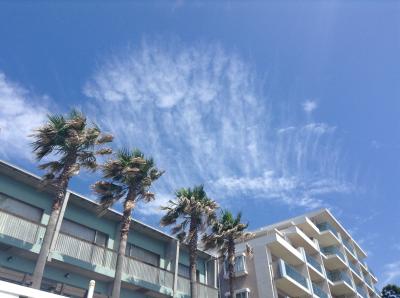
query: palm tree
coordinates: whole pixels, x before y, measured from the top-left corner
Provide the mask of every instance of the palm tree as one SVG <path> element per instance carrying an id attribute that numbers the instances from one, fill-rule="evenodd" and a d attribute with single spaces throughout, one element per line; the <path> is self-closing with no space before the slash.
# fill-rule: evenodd
<path id="1" fill-rule="evenodd" d="M 112 206 L 119 201 L 123 201 L 123 212 L 120 233 L 120 237 L 118 253 L 112 292 L 112 298 L 119 298 L 120 292 L 123 266 L 131 220 L 131 214 L 136 205 L 140 201 L 148 202 L 155 199 L 155 195 L 149 191 L 153 182 L 159 178 L 164 172 L 156 168 L 152 158 L 146 159 L 140 150 L 135 149 L 134 151 L 121 150 L 117 153 L 115 159 L 107 161 L 102 167 L 103 179 L 106 180 L 96 182 L 92 187 L 99 198 L 100 202 L 98 213 L 102 215 Z"/>
<path id="2" fill-rule="evenodd" d="M 161 226 L 174 225 L 171 232 L 177 235 L 177 237 L 180 241 L 185 242 L 189 245 L 190 277 L 190 282 L 191 298 L 197 298 L 196 277 L 196 265 L 197 257 L 198 235 L 199 233 L 205 231 L 208 226 L 212 223 L 215 218 L 215 211 L 218 207 L 215 201 L 207 197 L 204 187 L 201 185 L 193 188 L 181 189 L 176 192 L 176 201 L 169 201 L 169 206 L 162 207 L 163 210 L 166 210 L 166 214 L 161 218 Z"/>
<path id="3" fill-rule="evenodd" d="M 226 210 L 223 210 L 219 218 L 212 226 L 210 234 L 204 234 L 202 239 L 206 250 L 218 248 L 221 257 L 227 256 L 228 265 L 229 287 L 230 297 L 234 298 L 233 282 L 235 271 L 235 241 L 247 239 L 253 234 L 245 231 L 248 227 L 248 223 L 241 223 L 241 213 L 238 213 L 235 218 L 232 213 Z M 250 247 L 246 245 L 247 253 L 249 256 L 252 252 Z"/>
<path id="4" fill-rule="evenodd" d="M 63 115 L 49 115 L 47 123 L 35 130 L 32 136 L 34 140 L 32 144 L 34 153 L 38 162 L 47 157 L 57 160 L 45 162 L 38 167 L 47 171 L 42 180 L 42 186 L 47 185 L 53 186 L 55 190 L 55 198 L 49 220 L 36 264 L 34 270 L 32 278 L 32 287 L 38 289 L 40 288 L 47 257 L 48 257 L 52 240 L 54 236 L 56 223 L 58 219 L 68 186 L 70 179 L 79 172 L 82 167 L 93 171 L 97 168 L 96 155 L 102 155 L 111 153 L 111 149 L 107 148 L 102 148 L 96 151 L 97 147 L 101 145 L 112 141 L 113 137 L 110 135 L 102 135 L 100 129 L 94 124 L 89 127 L 85 115 L 73 109 L 65 118 Z"/>

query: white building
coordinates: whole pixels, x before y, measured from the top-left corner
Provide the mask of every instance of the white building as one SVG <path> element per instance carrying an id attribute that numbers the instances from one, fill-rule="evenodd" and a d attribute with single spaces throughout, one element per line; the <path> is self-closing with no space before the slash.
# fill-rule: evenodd
<path id="1" fill-rule="evenodd" d="M 255 236 L 251 240 L 237 244 L 234 287 L 235 287 L 236 298 L 264 298 L 305 297 L 326 298 L 330 297 L 339 298 L 371 298 L 380 297 L 378 291 L 374 286 L 377 282 L 377 278 L 365 263 L 366 253 L 328 210 L 324 209 L 262 228 L 254 232 Z M 228 281 L 224 266 L 220 266 L 221 297 L 229 296 Z M 248 256 L 244 253 L 247 242 L 254 250 L 252 256 Z"/>

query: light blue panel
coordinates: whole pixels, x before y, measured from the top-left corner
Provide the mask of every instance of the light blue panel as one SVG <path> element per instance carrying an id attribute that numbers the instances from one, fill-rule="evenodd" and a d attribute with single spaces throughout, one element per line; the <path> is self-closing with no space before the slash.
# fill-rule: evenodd
<path id="1" fill-rule="evenodd" d="M 147 296 L 141 293 L 133 292 L 135 291 L 125 289 L 121 289 L 120 298 L 146 298 Z"/>
<path id="2" fill-rule="evenodd" d="M 45 213 L 50 214 L 52 203 L 52 199 L 50 195 L 44 192 L 41 192 L 36 188 L 31 187 L 25 184 L 2 174 L 0 174 L 0 192 L 37 207 L 44 209 Z"/>
<path id="3" fill-rule="evenodd" d="M 107 234 L 114 239 L 116 226 L 116 222 L 114 222 L 103 217 L 99 217 L 93 210 L 89 211 L 73 203 L 73 198 L 72 195 L 68 203 L 64 217 L 65 218 L 70 220 L 81 224 L 88 227 L 102 232 Z"/>
<path id="4" fill-rule="evenodd" d="M 46 265 L 44 277 L 55 281 L 65 283 L 78 288 L 87 289 L 90 279 L 82 275 L 57 268 Z M 13 259 L 11 261 L 7 261 L 7 258 L 12 254 L 0 251 L 0 266 L 1 266 L 21 272 L 32 273 L 34 268 L 34 261 L 23 258 L 22 257 L 13 255 Z M 107 295 L 108 284 L 96 280 L 96 284 L 95 291 L 103 294 Z M 67 278 L 64 276 L 68 273 L 70 273 L 69 277 Z"/>
<path id="5" fill-rule="evenodd" d="M 155 253 L 161 256 L 161 258 L 165 257 L 165 248 L 166 244 L 164 241 L 153 238 L 150 237 L 142 233 L 140 233 L 134 230 L 133 232 L 132 229 L 129 233 L 128 238 L 128 242 Z"/>

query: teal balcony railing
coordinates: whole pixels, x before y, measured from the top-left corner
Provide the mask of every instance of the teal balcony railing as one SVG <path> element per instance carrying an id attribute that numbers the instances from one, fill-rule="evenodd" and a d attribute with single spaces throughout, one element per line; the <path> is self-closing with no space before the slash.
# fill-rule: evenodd
<path id="1" fill-rule="evenodd" d="M 351 279 L 346 272 L 340 271 L 327 271 L 328 278 L 333 282 L 337 282 L 342 281 L 346 282 L 348 285 L 352 287 L 352 284 Z"/>
<path id="2" fill-rule="evenodd" d="M 356 264 L 355 264 L 351 262 L 349 262 L 349 264 L 351 268 L 354 272 L 360 276 L 361 276 L 361 272 L 359 268 L 357 268 Z"/>
<path id="3" fill-rule="evenodd" d="M 361 285 L 357 285 L 356 287 L 358 294 L 359 294 L 364 298 L 368 298 L 367 294 L 364 289 Z"/>
<path id="4" fill-rule="evenodd" d="M 344 255 L 340 250 L 338 247 L 334 246 L 330 246 L 328 247 L 322 247 L 321 250 L 325 255 L 335 255 L 335 254 L 341 259 L 345 262 L 347 262 L 344 260 L 346 260 Z"/>
<path id="5" fill-rule="evenodd" d="M 343 239 L 343 243 L 346 248 L 353 254 L 355 254 L 354 249 L 351 244 L 348 240 Z"/>
<path id="6" fill-rule="evenodd" d="M 329 223 L 328 222 L 324 222 L 324 223 L 317 224 L 318 229 L 322 232 L 323 231 L 330 231 L 337 236 L 338 236 L 339 233 L 338 232 L 336 228 Z"/>
<path id="7" fill-rule="evenodd" d="M 286 275 L 287 275 L 303 286 L 308 289 L 308 284 L 306 279 L 297 269 L 290 265 L 286 263 L 285 264 Z"/>
<path id="8" fill-rule="evenodd" d="M 317 270 L 322 273 L 322 269 L 321 266 L 315 258 L 307 254 L 306 255 L 306 259 L 309 264 Z"/>
<path id="9" fill-rule="evenodd" d="M 326 292 L 318 285 L 316 283 L 312 283 L 313 290 L 314 294 L 321 298 L 328 298 L 328 296 Z"/>

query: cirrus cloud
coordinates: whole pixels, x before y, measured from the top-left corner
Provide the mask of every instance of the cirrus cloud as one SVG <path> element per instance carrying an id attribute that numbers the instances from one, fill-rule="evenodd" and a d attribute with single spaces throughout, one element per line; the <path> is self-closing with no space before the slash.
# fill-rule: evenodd
<path id="1" fill-rule="evenodd" d="M 299 125 L 286 125 L 296 118 L 281 121 L 283 129 L 273 125 L 274 112 L 270 100 L 263 92 L 262 83 L 258 79 L 254 68 L 236 54 L 228 52 L 217 45 L 204 45 L 190 46 L 178 44 L 168 46 L 144 42 L 141 46 L 130 49 L 103 60 L 85 85 L 84 92 L 91 100 L 91 113 L 103 127 L 115 134 L 117 145 L 143 148 L 145 152 L 154 156 L 159 165 L 168 171 L 157 186 L 161 193 L 171 193 L 175 188 L 205 182 L 212 195 L 219 198 L 224 197 L 228 198 L 246 194 L 252 198 L 256 192 L 258 199 L 274 200 L 293 205 L 311 208 L 320 206 L 325 201 L 320 197 L 327 194 L 350 192 L 353 186 L 347 180 L 341 165 L 340 149 L 335 140 L 336 128 L 325 123 L 310 123 Z"/>

